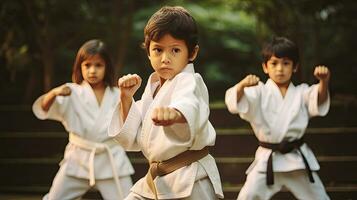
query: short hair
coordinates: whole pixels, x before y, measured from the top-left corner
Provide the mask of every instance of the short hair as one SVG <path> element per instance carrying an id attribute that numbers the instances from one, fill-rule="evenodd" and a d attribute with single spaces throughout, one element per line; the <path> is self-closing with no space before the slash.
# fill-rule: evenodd
<path id="1" fill-rule="evenodd" d="M 184 40 L 185 44 L 187 45 L 189 56 L 192 56 L 195 48 L 198 43 L 198 31 L 196 23 L 194 19 L 187 10 L 182 7 L 178 6 L 171 7 L 169 6 L 164 6 L 159 10 L 151 16 L 144 30 L 144 41 L 143 46 L 146 50 L 149 56 L 149 47 L 151 41 L 157 41 L 161 39 L 165 34 L 170 34 L 175 38 L 180 40 Z"/>
<path id="2" fill-rule="evenodd" d="M 263 62 L 266 63 L 273 56 L 277 57 L 278 58 L 288 58 L 293 61 L 294 68 L 298 65 L 299 61 L 299 52 L 298 48 L 296 44 L 290 40 L 284 37 L 274 37 L 271 41 L 267 43 L 263 46 L 262 53 Z"/>
<path id="3" fill-rule="evenodd" d="M 107 47 L 103 41 L 97 39 L 93 39 L 84 43 L 79 49 L 74 63 L 72 75 L 72 81 L 75 83 L 79 84 L 83 82 L 83 76 L 81 70 L 81 64 L 82 62 L 90 57 L 97 55 L 97 54 L 104 60 L 105 64 L 105 71 L 104 82 L 105 84 L 110 86 L 114 86 L 114 70 L 111 58 L 108 50 Z"/>

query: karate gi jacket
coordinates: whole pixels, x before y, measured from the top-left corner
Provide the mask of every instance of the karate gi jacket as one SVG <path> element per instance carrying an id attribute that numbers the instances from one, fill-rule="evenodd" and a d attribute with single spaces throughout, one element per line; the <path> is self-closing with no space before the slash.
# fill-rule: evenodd
<path id="1" fill-rule="evenodd" d="M 41 103 L 45 95 L 40 96 L 33 104 L 33 111 L 37 118 L 44 120 L 49 119 L 58 121 L 62 123 L 67 132 L 73 133 L 83 139 L 98 143 L 103 143 L 114 139 L 108 136 L 107 131 L 110 119 L 115 106 L 119 97 L 119 89 L 115 87 L 106 87 L 104 95 L 100 107 L 90 85 L 84 80 L 81 85 L 73 83 L 65 83 L 71 90 L 70 96 L 57 96 L 50 109 L 46 112 L 41 108 Z M 60 162 L 61 167 L 65 167 L 66 174 L 72 176 L 79 178 L 89 179 L 90 151 L 81 148 L 69 142 L 66 147 L 64 155 L 64 159 Z M 122 176 L 127 176 L 134 173 L 133 168 L 123 148 L 119 144 L 109 147 L 112 154 L 117 175 Z M 94 159 L 94 171 L 95 179 L 105 179 L 114 177 L 109 156 L 105 153 L 96 153 Z"/>
<path id="2" fill-rule="evenodd" d="M 309 118 L 316 116 L 323 116 L 327 114 L 330 106 L 330 97 L 320 105 L 318 105 L 318 84 L 310 86 L 303 84 L 296 86 L 291 82 L 288 87 L 285 97 L 283 97 L 277 85 L 269 78 L 265 85 L 260 81 L 257 86 L 248 87 L 244 88 L 244 94 L 237 103 L 237 85 L 231 88 L 226 91 L 225 102 L 230 112 L 234 114 L 239 114 L 241 118 L 249 122 L 258 140 L 263 142 L 274 143 L 280 143 L 285 139 L 292 141 L 301 138 L 305 134 L 305 130 L 308 124 Z M 273 152 L 273 164 L 275 172 L 286 172 L 305 168 L 304 161 L 299 153 L 296 149 L 289 153 L 283 154 L 279 152 Z M 272 150 L 259 146 L 255 154 L 255 159 L 246 172 L 248 174 L 255 166 L 259 172 L 266 172 L 268 159 Z M 311 170 L 316 171 L 320 168 L 315 156 L 306 143 L 300 147 L 307 160 Z"/>
<path id="3" fill-rule="evenodd" d="M 114 113 L 109 128 L 109 135 L 114 137 L 127 151 L 141 151 L 149 162 L 156 161 L 165 161 L 187 150 L 199 150 L 207 146 L 213 146 L 215 142 L 216 134 L 215 130 L 208 119 L 209 115 L 209 106 L 208 91 L 201 76 L 194 72 L 194 68 L 193 64 L 188 64 L 182 71 L 170 80 L 166 80 L 154 98 L 153 95 L 159 83 L 159 77 L 155 72 L 150 76 L 141 100 L 132 102 L 127 118 L 123 124 L 119 114 L 120 106 L 120 101 Z M 183 167 L 171 173 L 160 177 L 156 177 L 154 181 L 157 191 L 159 199 L 164 199 L 183 198 L 190 195 L 195 181 L 208 176 L 213 185 L 217 197 L 223 198 L 223 195 L 219 173 L 214 159 L 211 155 L 207 155 L 206 157 L 188 166 Z M 179 110 L 183 115 L 188 123 L 177 123 L 170 126 L 155 126 L 151 118 L 153 109 L 159 107 L 170 107 Z M 133 187 L 131 191 L 147 198 L 154 198 L 153 194 L 148 186 L 144 177 L 137 182 Z"/>

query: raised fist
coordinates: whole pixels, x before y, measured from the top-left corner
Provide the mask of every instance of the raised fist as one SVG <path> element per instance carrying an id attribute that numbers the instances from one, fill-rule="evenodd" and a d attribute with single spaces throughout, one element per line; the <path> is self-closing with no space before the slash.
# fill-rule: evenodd
<path id="1" fill-rule="evenodd" d="M 121 95 L 125 97 L 132 98 L 140 86 L 142 81 L 141 77 L 136 74 L 129 74 L 122 76 L 118 81 L 118 85 L 121 92 Z"/>
<path id="2" fill-rule="evenodd" d="M 251 75 L 247 75 L 240 83 L 243 87 L 247 87 L 254 86 L 258 84 L 260 79 L 259 78 L 258 76 L 250 74 Z"/>
<path id="3" fill-rule="evenodd" d="M 70 87 L 69 87 L 65 84 L 62 85 L 53 89 L 54 94 L 57 96 L 69 96 L 71 94 L 71 90 Z"/>
<path id="4" fill-rule="evenodd" d="M 314 71 L 314 75 L 318 80 L 323 81 L 328 81 L 330 77 L 330 73 L 329 69 L 325 66 L 316 66 Z"/>

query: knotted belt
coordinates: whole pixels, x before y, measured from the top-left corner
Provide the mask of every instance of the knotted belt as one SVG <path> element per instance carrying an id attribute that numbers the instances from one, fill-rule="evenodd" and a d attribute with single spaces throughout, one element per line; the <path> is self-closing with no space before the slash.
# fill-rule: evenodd
<path id="1" fill-rule="evenodd" d="M 164 161 L 155 161 L 150 163 L 150 166 L 147 175 L 146 180 L 149 187 L 155 196 L 155 200 L 158 200 L 157 190 L 155 185 L 154 180 L 157 176 L 162 176 L 170 173 L 178 169 L 188 165 L 201 159 L 210 153 L 209 152 L 208 147 L 204 147 L 203 149 L 199 150 L 188 150 L 182 153 L 181 153 L 174 157 Z"/>
<path id="2" fill-rule="evenodd" d="M 297 149 L 301 155 L 303 159 L 303 161 L 305 165 L 306 171 L 309 177 L 310 182 L 314 184 L 314 179 L 312 175 L 312 172 L 306 158 L 302 152 L 300 148 L 304 143 L 305 143 L 303 138 L 299 138 L 301 139 L 295 140 L 290 142 L 285 140 L 280 143 L 268 143 L 259 141 L 259 146 L 270 149 L 273 151 L 270 153 L 267 165 L 267 185 L 273 185 L 274 183 L 273 168 L 272 155 L 274 154 L 272 153 L 277 151 L 283 154 L 289 153 L 295 149 Z"/>
<path id="3" fill-rule="evenodd" d="M 69 135 L 69 141 L 74 145 L 80 148 L 90 152 L 89 160 L 88 164 L 89 172 L 89 182 L 90 186 L 91 186 L 95 185 L 94 164 L 95 153 L 100 153 L 105 152 L 108 154 L 112 170 L 113 176 L 114 179 L 116 184 L 119 197 L 124 198 L 123 193 L 120 186 L 119 177 L 116 172 L 114 159 L 112 153 L 110 149 L 110 147 L 117 145 L 117 143 L 113 140 L 107 140 L 106 142 L 102 143 L 93 142 L 80 137 L 74 133 L 71 132 Z"/>

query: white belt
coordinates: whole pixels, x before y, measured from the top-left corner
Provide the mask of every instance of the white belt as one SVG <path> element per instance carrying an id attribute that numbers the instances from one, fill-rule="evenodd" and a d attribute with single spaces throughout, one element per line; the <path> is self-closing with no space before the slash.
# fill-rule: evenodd
<path id="1" fill-rule="evenodd" d="M 124 198 L 123 193 L 120 186 L 119 179 L 119 178 L 116 172 L 114 161 L 110 148 L 111 147 L 115 145 L 119 145 L 113 140 L 109 140 L 103 143 L 98 143 L 87 140 L 82 138 L 78 136 L 74 133 L 70 133 L 69 136 L 69 141 L 74 145 L 83 149 L 91 152 L 89 158 L 88 166 L 89 170 L 89 183 L 92 187 L 95 183 L 94 166 L 94 162 L 95 154 L 97 153 L 101 153 L 105 151 L 106 151 L 109 157 L 113 175 L 118 191 L 119 195 L 122 199 Z"/>

